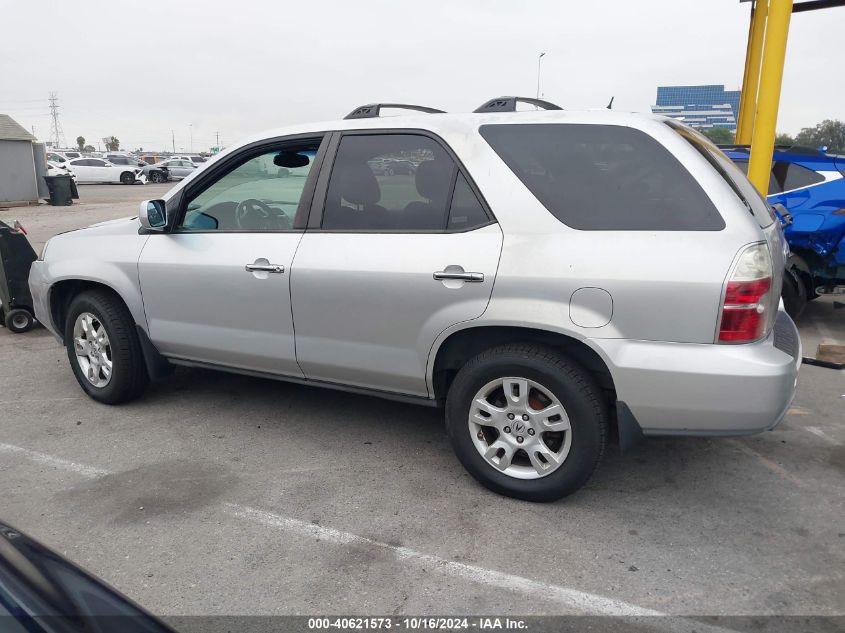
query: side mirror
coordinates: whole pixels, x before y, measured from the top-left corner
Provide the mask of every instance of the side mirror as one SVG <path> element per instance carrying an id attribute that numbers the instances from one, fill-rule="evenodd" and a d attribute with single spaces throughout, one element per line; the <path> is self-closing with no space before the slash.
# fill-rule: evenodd
<path id="1" fill-rule="evenodd" d="M 143 228 L 154 230 L 162 230 L 166 224 L 166 211 L 165 200 L 148 200 L 141 203 L 139 213 L 139 220 Z"/>

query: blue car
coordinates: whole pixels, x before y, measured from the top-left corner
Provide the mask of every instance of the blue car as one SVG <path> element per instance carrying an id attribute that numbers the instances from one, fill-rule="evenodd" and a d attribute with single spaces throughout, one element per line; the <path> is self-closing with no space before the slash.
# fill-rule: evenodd
<path id="1" fill-rule="evenodd" d="M 817 149 L 794 146 L 776 148 L 774 152 L 767 199 L 771 205 L 782 204 L 787 213 L 779 212 L 786 237 L 792 252 L 790 273 L 785 280 L 784 300 L 790 313 L 800 313 L 806 301 L 828 293 L 842 292 L 845 281 L 845 156 L 832 155 Z M 720 147 L 743 171 L 748 172 L 749 147 L 732 145 Z"/>

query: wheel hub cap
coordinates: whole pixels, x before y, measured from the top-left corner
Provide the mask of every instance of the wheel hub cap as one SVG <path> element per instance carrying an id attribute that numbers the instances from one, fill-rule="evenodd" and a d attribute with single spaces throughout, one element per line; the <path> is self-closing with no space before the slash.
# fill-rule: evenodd
<path id="1" fill-rule="evenodd" d="M 474 445 L 487 463 L 505 474 L 518 479 L 535 479 L 546 476 L 557 470 L 565 461 L 571 446 L 571 428 L 569 418 L 563 406 L 550 390 L 537 382 L 519 377 L 507 377 L 492 381 L 481 388 L 474 398 L 469 413 L 468 426 Z"/>
<path id="2" fill-rule="evenodd" d="M 77 364 L 88 381 L 95 387 L 102 388 L 108 385 L 112 377 L 113 367 L 110 343 L 106 329 L 96 316 L 87 312 L 79 314 L 74 324 L 73 341 Z"/>

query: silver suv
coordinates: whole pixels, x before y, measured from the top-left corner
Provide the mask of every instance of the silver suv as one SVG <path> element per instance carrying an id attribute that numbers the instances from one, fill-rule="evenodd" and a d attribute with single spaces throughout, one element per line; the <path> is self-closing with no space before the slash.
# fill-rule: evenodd
<path id="1" fill-rule="evenodd" d="M 445 409 L 448 433 L 458 458 L 475 478 L 497 492 L 528 500 L 553 500 L 574 492 L 588 480 L 613 434 L 625 449 L 641 434 L 719 436 L 750 434 L 770 429 L 782 419 L 795 391 L 801 352 L 797 330 L 779 304 L 786 248 L 779 222 L 745 177 L 708 139 L 670 119 L 611 111 L 515 111 L 516 98 L 494 100 L 471 114 L 430 113 L 381 118 L 378 106 L 361 107 L 344 120 L 275 130 L 228 149 L 157 200 L 142 202 L 139 217 L 105 223 L 51 238 L 29 276 L 37 318 L 63 342 L 77 381 L 92 398 L 110 405 L 131 400 L 174 365 L 210 368 L 371 394 Z M 413 173 L 374 173 L 374 166 L 396 159 L 416 163 Z"/>

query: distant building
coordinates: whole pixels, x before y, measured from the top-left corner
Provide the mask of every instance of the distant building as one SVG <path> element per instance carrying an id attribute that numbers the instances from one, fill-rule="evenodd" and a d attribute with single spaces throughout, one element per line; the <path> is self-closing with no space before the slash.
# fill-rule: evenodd
<path id="1" fill-rule="evenodd" d="M 690 86 L 660 86 L 657 90 L 657 103 L 651 107 L 653 113 L 681 120 L 686 124 L 699 129 L 707 129 L 717 127 L 728 128 L 731 132 L 736 130 L 739 111 L 740 91 L 726 91 L 723 85 L 694 85 Z"/>
<path id="2" fill-rule="evenodd" d="M 9 116 L 0 113 L 0 206 L 11 206 L 15 204 L 24 204 L 37 203 L 39 199 L 39 182 L 36 169 L 36 153 L 40 151 L 41 163 L 44 159 L 44 150 L 42 145 L 39 150 L 35 148 L 33 142 L 37 139 Z"/>

